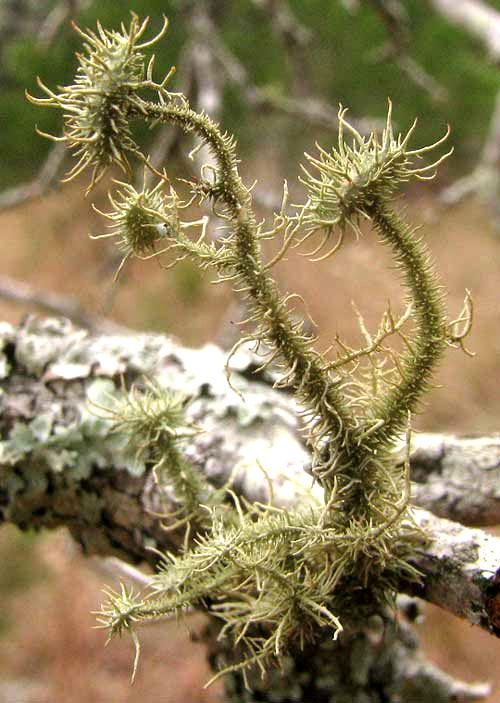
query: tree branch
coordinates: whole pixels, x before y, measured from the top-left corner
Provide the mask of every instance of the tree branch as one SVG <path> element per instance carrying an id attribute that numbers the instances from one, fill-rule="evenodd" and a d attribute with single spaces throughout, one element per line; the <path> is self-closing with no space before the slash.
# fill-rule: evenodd
<path id="1" fill-rule="evenodd" d="M 399 0 L 370 0 L 372 7 L 386 28 L 388 36 L 388 44 L 375 52 L 377 60 L 393 59 L 414 84 L 429 94 L 434 101 L 445 101 L 448 97 L 448 91 L 430 74 L 411 55 L 410 49 L 411 43 L 411 35 L 407 10 Z"/>
<path id="2" fill-rule="evenodd" d="M 176 550 L 184 536 L 184 531 L 165 531 L 157 514 L 173 503 L 168 487 L 158 487 L 146 464 L 129 454 L 99 410 L 125 378 L 128 384 L 149 376 L 161 384 L 189 396 L 188 419 L 206 429 L 186 447 L 186 456 L 217 488 L 233 474 L 235 492 L 252 500 L 273 500 L 279 507 L 316 500 L 307 471 L 309 458 L 299 433 L 296 411 L 288 395 L 273 390 L 269 377 L 252 374 L 256 366 L 253 356 L 243 351 L 233 358 L 234 376 L 231 382 L 244 393 L 244 401 L 228 387 L 224 372 L 225 355 L 212 345 L 196 351 L 183 348 L 160 335 L 92 336 L 63 320 L 29 318 L 17 329 L 5 324 L 0 327 L 2 392 L 0 459 L 0 521 L 14 523 L 24 529 L 66 525 L 87 554 L 115 555 L 132 562 L 144 560 L 154 565 L 158 556 L 150 549 Z M 429 538 L 414 560 L 423 575 L 420 587 L 402 583 L 400 587 L 500 636 L 498 605 L 500 589 L 495 576 L 500 556 L 500 540 L 418 509 L 416 519 Z M 491 469 L 498 464 L 499 440 L 460 440 L 425 436 L 412 458 L 412 467 L 418 484 L 417 499 L 425 504 L 424 478 L 429 478 L 429 494 L 433 497 L 439 469 L 446 476 L 465 476 L 464 492 L 470 492 L 472 476 L 487 476 L 490 493 L 499 494 Z M 437 500 L 440 511 L 447 501 Z M 477 501 L 486 493 L 481 487 Z M 477 516 L 477 503 L 471 513 Z"/>
<path id="3" fill-rule="evenodd" d="M 481 41 L 485 46 L 493 62 L 500 62 L 500 12 L 481 0 L 431 0 L 431 4 L 438 13 L 442 15 L 449 21 L 460 26 Z"/>
<path id="4" fill-rule="evenodd" d="M 313 37 L 312 31 L 297 20 L 286 0 L 252 0 L 253 4 L 263 10 L 267 16 L 275 36 L 281 41 L 292 68 L 291 87 L 297 97 L 301 95 L 305 96 L 310 92 L 308 84 L 308 53 L 307 48 L 311 44 Z"/>
<path id="5" fill-rule="evenodd" d="M 332 109 L 331 104 L 312 94 L 302 95 L 300 100 L 290 96 L 279 94 L 251 82 L 248 72 L 224 41 L 216 25 L 212 21 L 211 30 L 208 34 L 207 39 L 216 58 L 230 83 L 238 87 L 241 97 L 247 102 L 249 106 L 257 110 L 274 110 L 317 126 L 338 129 L 338 109 Z M 353 117 L 349 121 L 361 134 L 369 134 L 373 129 L 383 126 L 380 119 L 369 117 L 359 118 Z"/>
<path id="6" fill-rule="evenodd" d="M 469 526 L 492 526 L 500 524 L 500 480 L 499 476 L 500 460 L 500 435 L 491 437 L 459 437 L 424 434 L 416 437 L 411 458 L 411 477 L 414 482 L 412 490 L 412 499 L 415 504 L 428 510 L 438 516 L 448 518 Z"/>
<path id="7" fill-rule="evenodd" d="M 0 298 L 20 304 L 25 304 L 40 308 L 50 313 L 66 317 L 77 325 L 87 328 L 95 332 L 106 333 L 126 333 L 126 328 L 112 321 L 91 314 L 83 308 L 77 299 L 49 291 L 37 289 L 23 281 L 17 280 L 8 276 L 0 275 Z"/>
<path id="8" fill-rule="evenodd" d="M 496 230 L 500 230 L 500 89 L 497 94 L 495 104 L 491 118 L 489 130 L 483 146 L 482 152 L 478 162 L 471 172 L 459 178 L 443 189 L 439 195 L 441 206 L 448 207 L 455 205 L 462 200 L 472 194 L 477 194 L 486 205 L 491 209 L 493 226 Z"/>
<path id="9" fill-rule="evenodd" d="M 36 177 L 31 181 L 17 185 L 0 193 L 0 210 L 15 207 L 33 199 L 40 197 L 52 187 L 57 182 L 62 170 L 62 165 L 67 154 L 65 145 L 56 142 L 51 148 Z"/>

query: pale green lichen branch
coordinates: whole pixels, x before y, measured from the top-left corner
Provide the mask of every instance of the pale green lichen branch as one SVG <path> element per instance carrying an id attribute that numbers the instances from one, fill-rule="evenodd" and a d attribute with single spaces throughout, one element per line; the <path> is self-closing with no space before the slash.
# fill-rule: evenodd
<path id="1" fill-rule="evenodd" d="M 169 498 L 170 507 L 158 514 L 164 521 L 165 529 L 172 530 L 186 524 L 195 530 L 207 529 L 211 523 L 210 515 L 199 506 L 211 507 L 217 505 L 221 514 L 228 513 L 223 504 L 228 484 L 218 490 L 214 489 L 200 472 L 195 470 L 184 457 L 183 446 L 203 429 L 185 422 L 186 407 L 190 400 L 177 393 L 172 393 L 146 379 L 143 384 L 134 386 L 127 392 L 123 382 L 120 395 L 108 396 L 106 404 L 93 402 L 90 406 L 92 412 L 110 423 L 109 433 L 118 435 L 127 439 L 126 449 L 130 454 L 135 453 L 136 464 L 146 462 L 161 485 L 170 487 L 172 494 Z M 172 503 L 177 506 L 173 512 Z"/>
<path id="2" fill-rule="evenodd" d="M 154 56 L 148 62 L 142 52 L 165 35 L 166 21 L 157 38 L 139 45 L 147 24 L 133 15 L 129 28 L 81 32 L 87 55 L 80 55 L 76 81 L 56 94 L 39 81 L 47 97 L 31 101 L 63 110 L 65 122 L 63 137 L 78 159 L 69 179 L 91 167 L 91 188 L 113 163 L 129 172 L 129 155 L 135 155 L 158 179 L 156 186 L 138 191 L 124 181 L 110 198 L 110 232 L 100 236 L 116 238 L 123 257 L 120 269 L 129 258 L 171 257 L 173 263 L 188 256 L 215 271 L 216 282 L 230 281 L 248 305 L 245 334 L 236 346 L 252 342 L 262 357 L 261 371 L 272 364 L 280 375 L 275 385 L 292 389 L 301 407 L 301 416 L 311 452 L 312 473 L 324 489 L 324 507 L 307 511 L 276 511 L 267 506 L 243 506 L 227 489 L 215 497 L 183 458 L 177 442 L 187 438 L 178 428 L 182 400 L 166 400 L 151 386 L 144 397 L 133 390 L 121 407 L 110 410 L 120 431 L 129 433 L 139 452 L 150 448 L 156 471 L 173 485 L 182 502 L 180 519 L 198 531 L 194 547 L 187 543 L 179 556 L 167 555 L 147 599 L 111 595 L 101 615 L 113 634 L 132 629 L 137 619 L 150 619 L 210 602 L 210 611 L 225 622 L 221 634 L 233 637 L 241 657 L 227 669 L 282 657 L 289 647 L 301 647 L 324 626 L 336 637 L 344 621 L 363 619 L 390 601 L 400 577 L 419 578 L 409 561 L 421 534 L 414 529 L 409 509 L 408 466 L 398 467 L 391 456 L 430 383 L 433 371 L 447 345 L 462 346 L 473 314 L 468 302 L 456 322 L 447 321 L 440 288 L 424 246 L 407 223 L 393 211 L 390 201 L 400 184 L 412 178 L 428 179 L 451 151 L 422 167 L 414 163 L 446 140 L 449 130 L 435 144 L 414 150 L 408 148 L 416 123 L 403 135 L 393 136 L 391 103 L 382 135 L 361 136 L 339 111 L 338 147 L 307 158 L 301 179 L 307 190 L 306 201 L 288 213 L 288 189 L 285 181 L 282 207 L 269 228 L 255 219 L 250 191 L 240 178 L 235 140 L 204 114 L 191 109 L 184 95 L 166 90 L 172 71 L 159 83 L 153 79 Z M 368 220 L 391 251 L 407 291 L 408 307 L 399 319 L 388 308 L 375 334 L 369 333 L 359 313 L 358 320 L 367 345 L 357 350 L 337 338 L 337 360 L 314 349 L 314 338 L 304 332 L 304 321 L 293 319 L 293 303 L 299 296 L 281 294 L 270 270 L 291 248 L 313 243 L 307 255 L 317 262 L 339 251 L 348 230 L 361 237 L 360 220 Z M 189 183 L 190 197 L 183 203 L 164 172 L 156 171 L 135 142 L 130 124 L 137 118 L 153 126 L 166 123 L 196 136 L 211 151 L 215 164 L 201 169 L 199 180 Z M 206 242 L 207 218 L 184 220 L 182 214 L 196 200 L 209 202 L 225 233 L 217 242 Z M 262 241 L 276 238 L 279 252 L 267 262 L 262 259 Z M 390 348 L 385 342 L 396 334 L 404 344 L 402 353 Z M 412 335 L 402 329 L 408 319 L 415 325 Z"/>

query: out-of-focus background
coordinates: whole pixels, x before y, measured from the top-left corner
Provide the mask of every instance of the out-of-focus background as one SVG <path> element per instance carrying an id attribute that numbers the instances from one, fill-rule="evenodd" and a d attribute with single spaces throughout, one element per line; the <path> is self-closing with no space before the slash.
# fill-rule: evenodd
<path id="1" fill-rule="evenodd" d="M 396 127 L 405 132 L 417 115 L 416 148 L 439 138 L 450 123 L 455 154 L 441 167 L 437 180 L 408 187 L 405 203 L 410 216 L 420 223 L 446 287 L 451 315 L 459 314 L 466 288 L 471 290 L 475 304 L 474 329 L 469 341 L 475 358 L 450 350 L 425 409 L 416 422 L 419 429 L 438 432 L 489 433 L 497 431 L 500 414 L 499 352 L 500 196 L 500 6 L 497 0 L 211 0 L 137 0 L 132 7 L 141 17 L 151 16 L 151 35 L 160 29 L 164 12 L 170 19 L 169 35 L 156 48 L 158 77 L 174 64 L 179 68 L 171 89 L 186 91 L 194 107 L 206 110 L 238 137 L 242 174 L 248 185 L 258 179 L 254 191 L 257 210 L 266 218 L 280 205 L 283 179 L 287 178 L 294 202 L 302 200 L 298 164 L 317 141 L 326 149 L 336 141 L 338 103 L 348 106 L 350 118 L 363 131 L 383 124 L 389 96 L 393 101 Z M 87 175 L 63 186 L 57 182 L 70 165 L 58 147 L 34 134 L 34 126 L 57 135 L 61 131 L 60 114 L 27 104 L 23 89 L 40 96 L 36 75 L 51 87 L 71 82 L 81 41 L 69 24 L 74 18 L 80 26 L 118 28 L 129 21 L 129 4 L 106 0 L 0 0 L 0 228 L 2 239 L 2 268 L 0 272 L 0 319 L 16 323 L 28 312 L 67 311 L 98 329 L 113 322 L 129 329 L 162 331 L 196 347 L 210 341 L 232 344 L 232 322 L 240 313 L 229 288 L 215 286 L 188 261 L 167 272 L 154 262 L 129 261 L 118 282 L 112 282 L 119 259 L 108 240 L 90 241 L 86 235 L 105 231 L 105 224 L 90 204 L 106 210 L 106 182 L 88 198 L 81 198 Z M 218 688 L 201 689 L 208 674 L 202 647 L 194 642 L 203 620 L 145 628 L 142 633 L 143 655 L 135 686 L 129 684 L 133 654 L 130 641 L 115 642 L 105 651 L 103 634 L 93 629 L 102 586 L 113 581 L 96 561 L 82 559 L 65 534 L 24 534 L 5 526 L 0 531 L 0 703 L 144 701 L 175 703 L 216 701 Z M 293 253 L 276 273 L 283 288 L 304 295 L 324 347 L 338 332 L 354 343 L 359 340 L 352 299 L 373 329 L 390 299 L 396 309 L 401 303 L 401 289 L 387 255 L 367 229 L 361 241 L 351 241 L 332 259 L 316 265 Z M 429 607 L 419 631 L 431 659 L 467 681 L 488 680 L 497 685 L 489 703 L 499 699 L 498 641 Z M 171 177 L 190 177 L 198 165 L 185 157 L 194 144 L 168 128 L 149 133 L 138 128 L 138 137 Z"/>

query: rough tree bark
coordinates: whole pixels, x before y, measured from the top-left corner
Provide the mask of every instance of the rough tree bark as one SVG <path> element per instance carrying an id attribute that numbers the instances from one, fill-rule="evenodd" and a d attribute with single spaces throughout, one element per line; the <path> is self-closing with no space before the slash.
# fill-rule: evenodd
<path id="1" fill-rule="evenodd" d="M 18 328 L 0 325 L 1 428 L 0 457 L 0 522 L 11 522 L 22 528 L 53 528 L 64 524 L 86 554 L 115 555 L 126 561 L 156 563 L 157 555 L 150 549 L 175 550 L 184 534 L 164 530 L 157 515 L 172 498 L 167 487 L 159 487 L 145 463 L 130 455 L 120 438 L 112 434 L 98 406 L 124 382 L 128 385 L 146 376 L 191 397 L 187 417 L 205 429 L 186 448 L 187 457 L 217 488 L 234 472 L 233 490 L 251 500 L 273 500 L 279 506 L 291 506 L 297 499 L 314 501 L 315 490 L 307 473 L 309 454 L 301 439 L 296 412 L 290 395 L 272 389 L 272 376 L 253 373 L 257 364 L 250 353 L 240 352 L 233 360 L 233 384 L 243 392 L 244 400 L 229 388 L 224 371 L 225 353 L 213 346 L 191 351 L 160 335 L 93 336 L 61 319 L 40 320 L 30 317 Z M 485 526 L 500 522 L 500 437 L 459 439 L 451 436 L 418 435 L 411 461 L 417 521 L 427 532 L 428 542 L 414 558 L 422 574 L 421 585 L 400 583 L 401 591 L 421 597 L 500 637 L 500 588 L 497 572 L 500 556 L 500 540 L 464 525 Z M 253 692 L 260 690 L 261 698 L 246 698 L 237 673 L 227 680 L 227 700 L 336 701 L 424 700 L 415 696 L 432 681 L 437 692 L 434 701 L 475 700 L 487 694 L 486 689 L 457 683 L 422 660 L 408 626 L 401 624 L 382 636 L 379 625 L 341 637 L 339 644 L 326 640 L 313 650 L 290 658 L 290 670 L 264 683 L 252 680 Z M 220 644 L 212 642 L 210 649 L 212 661 L 221 659 Z M 356 690 L 357 698 L 341 698 Z"/>

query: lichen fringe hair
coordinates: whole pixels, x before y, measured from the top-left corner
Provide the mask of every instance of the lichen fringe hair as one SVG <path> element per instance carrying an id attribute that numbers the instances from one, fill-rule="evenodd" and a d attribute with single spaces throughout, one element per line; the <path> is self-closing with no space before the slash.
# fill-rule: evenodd
<path id="1" fill-rule="evenodd" d="M 278 375 L 276 386 L 294 391 L 311 453 L 313 475 L 324 491 L 324 505 L 286 511 L 267 505 L 249 505 L 228 487 L 217 493 L 183 459 L 182 446 L 191 436 L 182 430 L 184 402 L 153 386 L 124 392 L 123 402 L 107 410 L 113 431 L 126 433 L 138 452 L 145 453 L 161 481 L 172 485 L 180 505 L 170 524 L 187 532 L 180 553 L 164 555 L 148 593 L 110 592 L 98 616 L 112 636 L 130 631 L 137 645 L 136 624 L 203 607 L 222 621 L 220 637 L 232 637 L 238 656 L 227 669 L 261 666 L 314 638 L 323 627 L 337 637 L 345 622 L 361 621 L 373 612 L 383 612 L 401 577 L 419 579 L 410 559 L 422 536 L 414 527 L 409 506 L 408 462 L 395 462 L 394 451 L 405 435 L 408 449 L 410 422 L 430 385 L 435 368 L 447 346 L 463 346 L 473 316 L 469 294 L 458 319 L 447 321 L 442 291 L 422 240 L 391 204 L 398 187 L 412 178 L 433 179 L 436 169 L 451 151 L 422 166 L 420 160 L 446 140 L 449 130 L 435 144 L 417 149 L 408 148 L 416 123 L 403 135 L 393 135 L 391 103 L 382 134 L 361 135 L 347 120 L 345 107 L 338 112 L 339 133 L 336 147 L 307 156 L 301 178 L 306 191 L 304 203 L 290 206 L 285 182 L 282 207 L 270 224 L 256 222 L 251 193 L 239 175 L 236 142 L 205 114 L 192 109 L 184 95 L 167 90 L 172 70 L 159 82 L 153 79 L 154 55 L 147 59 L 143 52 L 165 36 L 167 21 L 154 39 L 140 43 L 148 25 L 133 14 L 130 25 L 119 30 L 78 31 L 85 42 L 74 83 L 55 93 L 39 79 L 45 98 L 29 98 L 31 102 L 63 111 L 64 129 L 62 138 L 77 157 L 68 179 L 90 167 L 92 188 L 114 163 L 128 176 L 132 156 L 157 178 L 156 185 L 138 190 L 126 178 L 110 196 L 109 231 L 102 236 L 115 240 L 123 256 L 120 268 L 131 258 L 160 257 L 166 269 L 187 256 L 213 271 L 216 283 L 229 281 L 247 304 L 248 318 L 240 323 L 246 331 L 230 353 L 249 343 L 262 358 L 261 370 L 271 366 Z M 361 315 L 357 313 L 365 344 L 357 350 L 337 337 L 329 353 L 320 353 L 294 309 L 303 302 L 298 295 L 282 295 L 272 274 L 273 268 L 291 249 L 302 248 L 313 262 L 327 258 L 339 251 L 349 231 L 361 238 L 360 221 L 368 221 L 391 253 L 406 291 L 407 307 L 399 316 L 389 306 L 375 332 L 368 331 Z M 199 178 L 189 183 L 190 197 L 182 202 L 165 172 L 156 170 L 136 143 L 130 123 L 138 119 L 153 127 L 160 124 L 179 128 L 209 148 L 215 164 L 202 167 Z M 208 216 L 191 220 L 185 217 L 193 203 L 208 203 L 225 236 L 208 242 Z M 276 256 L 265 262 L 261 243 L 273 239 L 278 243 Z M 402 352 L 391 348 L 387 342 L 397 336 Z"/>

